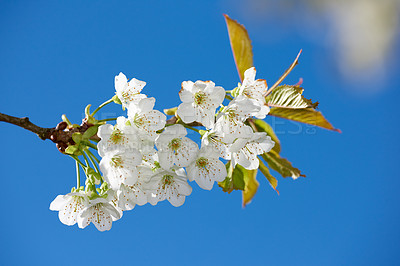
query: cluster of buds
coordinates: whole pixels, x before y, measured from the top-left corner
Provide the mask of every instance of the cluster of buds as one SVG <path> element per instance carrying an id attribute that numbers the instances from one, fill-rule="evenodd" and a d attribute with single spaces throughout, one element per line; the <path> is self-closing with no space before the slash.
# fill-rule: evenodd
<path id="1" fill-rule="evenodd" d="M 175 207 L 181 206 L 193 190 L 188 182 L 195 181 L 202 189 L 211 190 L 215 182 L 224 181 L 227 176 L 227 164 L 232 170 L 237 164 L 248 170 L 258 169 L 259 165 L 258 155 L 269 152 L 275 144 L 265 132 L 255 132 L 247 121 L 253 117 L 264 119 L 270 110 L 265 102 L 266 80 L 255 80 L 255 67 L 246 70 L 243 83 L 230 92 L 210 81 L 183 81 L 179 95 L 182 102 L 178 108 L 169 109 L 166 114 L 173 114 L 174 118 L 167 121 L 167 117 L 158 110 L 154 110 L 155 100 L 140 92 L 147 83 L 134 78 L 128 81 L 125 75 L 121 73 L 115 77 L 116 95 L 106 103 L 113 102 L 119 103 L 127 112 L 127 117 L 122 116 L 115 119 L 117 123 L 113 125 L 93 119 L 94 113 L 88 116 L 94 125 L 89 133 L 74 135 L 72 146 L 64 148 L 64 152 L 71 155 L 77 162 L 77 187 L 72 189 L 71 193 L 57 196 L 50 206 L 51 210 L 59 211 L 60 221 L 68 226 L 77 223 L 81 229 L 92 223 L 101 231 L 110 230 L 112 222 L 121 218 L 124 211 L 132 210 L 136 205 L 150 204 L 155 205 L 161 201 L 167 200 Z M 187 129 L 197 132 L 200 138 L 199 144 L 187 137 Z M 80 171 L 79 167 L 83 169 L 86 176 L 85 186 L 80 186 Z M 90 144 L 90 138 L 97 133 L 100 140 L 96 146 Z M 89 148 L 97 149 L 100 160 L 90 152 Z M 78 159 L 79 154 L 83 156 L 85 163 Z"/>

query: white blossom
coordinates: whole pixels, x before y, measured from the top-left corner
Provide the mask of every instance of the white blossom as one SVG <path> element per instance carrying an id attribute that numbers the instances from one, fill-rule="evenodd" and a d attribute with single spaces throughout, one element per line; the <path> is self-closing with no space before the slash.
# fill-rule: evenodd
<path id="1" fill-rule="evenodd" d="M 207 147 L 211 149 L 219 157 L 223 158 L 227 160 L 230 160 L 229 146 L 234 141 L 234 137 L 230 140 L 227 138 L 224 139 L 224 133 L 212 130 L 208 131 L 203 135 L 201 145 L 203 147 Z"/>
<path id="2" fill-rule="evenodd" d="M 99 231 L 103 231 L 110 230 L 112 226 L 113 219 L 118 220 L 121 216 L 117 209 L 107 200 L 100 197 L 93 200 L 91 200 L 89 205 L 85 208 L 83 210 L 78 217 L 78 224 L 79 228 L 84 228 L 92 222 Z"/>
<path id="3" fill-rule="evenodd" d="M 137 104 L 141 99 L 146 98 L 146 95 L 140 93 L 143 88 L 146 84 L 146 82 L 138 80 L 134 78 L 130 81 L 128 83 L 128 81 L 125 75 L 121 72 L 118 76 L 115 77 L 115 87 L 116 93 L 121 102 L 123 107 L 126 108 L 132 103 Z"/>
<path id="4" fill-rule="evenodd" d="M 97 145 L 99 156 L 104 157 L 108 151 L 117 149 L 122 150 L 133 148 L 140 148 L 142 142 L 138 135 L 136 128 L 130 125 L 129 121 L 124 117 L 118 117 L 116 125 L 105 124 L 100 126 L 97 134 L 101 139 Z"/>
<path id="5" fill-rule="evenodd" d="M 224 130 L 225 123 L 221 123 L 217 121 L 214 128 L 203 135 L 202 140 L 202 147 L 207 147 L 212 148 L 213 152 L 223 159 L 230 160 L 231 158 L 231 153 L 229 152 L 229 148 L 236 139 L 245 137 L 253 133 L 252 127 L 246 125 L 242 122 L 238 121 L 236 125 L 236 129 L 228 132 Z"/>
<path id="6" fill-rule="evenodd" d="M 164 131 L 157 137 L 156 142 L 156 146 L 158 150 L 159 162 L 162 168 L 166 169 L 170 169 L 174 164 L 179 167 L 186 167 L 193 161 L 196 156 L 199 149 L 197 144 L 189 138 L 185 137 L 187 133 L 186 129 L 181 125 L 177 124 L 172 126 L 166 127 Z"/>
<path id="7" fill-rule="evenodd" d="M 227 174 L 226 168 L 223 162 L 218 159 L 218 155 L 214 152 L 212 148 L 202 147 L 195 161 L 186 168 L 188 177 L 190 181 L 195 180 L 198 185 L 202 188 L 207 190 L 211 190 L 215 181 L 220 182 L 226 178 Z"/>
<path id="8" fill-rule="evenodd" d="M 59 195 L 51 202 L 50 206 L 50 210 L 55 211 L 59 211 L 59 218 L 62 223 L 69 226 L 73 225 L 77 222 L 77 218 L 80 212 L 87 206 L 89 202 L 87 197 L 84 192 L 72 192 L 65 195 Z"/>
<path id="9" fill-rule="evenodd" d="M 117 192 L 119 191 L 111 189 L 110 189 L 105 192 L 100 195 L 102 195 L 107 194 L 106 199 L 110 204 L 114 206 L 114 208 L 118 211 L 119 215 L 119 218 L 115 216 L 111 216 L 113 222 L 119 219 L 123 216 L 123 210 L 120 206 L 119 197 L 118 199 Z M 122 184 L 121 185 L 122 187 Z"/>
<path id="10" fill-rule="evenodd" d="M 247 129 L 243 122 L 248 118 L 252 116 L 253 113 L 259 111 L 260 107 L 256 105 L 253 101 L 243 96 L 239 95 L 225 107 L 221 110 L 217 117 L 217 121 L 213 130 L 221 132 L 226 135 L 233 135 L 242 134 L 244 129 Z"/>
<path id="11" fill-rule="evenodd" d="M 275 144 L 271 139 L 265 132 L 257 132 L 252 134 L 246 138 L 239 138 L 231 145 L 229 149 L 231 153 L 231 161 L 233 168 L 238 164 L 249 170 L 257 169 L 259 166 L 259 161 L 257 157 L 259 155 L 268 152 L 272 149 Z"/>
<path id="12" fill-rule="evenodd" d="M 136 127 L 141 135 L 145 138 L 149 138 L 154 141 L 157 135 L 156 132 L 164 127 L 166 122 L 166 116 L 157 110 L 153 110 L 155 103 L 155 98 L 151 97 L 152 98 L 145 98 L 139 101 L 138 105 L 130 105 L 128 109 L 128 118 L 132 125 Z"/>
<path id="13" fill-rule="evenodd" d="M 79 228 L 84 228 L 92 222 L 99 231 L 111 230 L 112 222 L 122 218 L 123 211 L 132 210 L 136 205 L 155 204 L 166 199 L 175 207 L 181 206 L 193 190 L 187 181 L 195 181 L 202 189 L 211 190 L 215 182 L 221 182 L 227 177 L 227 171 L 225 165 L 219 158 L 230 160 L 233 168 L 238 164 L 247 169 L 257 169 L 259 165 L 258 155 L 269 152 L 275 144 L 266 133 L 255 133 L 245 122 L 249 117 L 265 118 L 269 111 L 264 95 L 267 85 L 265 80 L 255 80 L 256 71 L 254 67 L 245 71 L 243 83 L 232 93 L 237 96 L 226 106 L 222 106 L 216 116 L 215 111 L 225 99 L 225 90 L 210 81 L 184 81 L 179 96 L 182 101 L 177 110 L 177 114 L 182 121 L 177 124 L 165 127 L 167 117 L 155 108 L 155 98 L 149 98 L 141 92 L 146 83 L 134 78 L 128 82 L 126 76 L 122 73 L 115 77 L 115 85 L 116 93 L 124 108 L 128 108 L 128 118 L 118 117 L 115 125 L 106 124 L 99 127 L 97 134 L 101 139 L 97 146 L 99 154 L 102 158 L 99 164 L 105 182 L 99 188 L 87 181 L 87 194 L 83 192 L 74 192 L 56 197 L 50 205 L 50 209 L 59 211 L 59 220 L 68 226 L 78 223 Z M 186 123 L 199 122 L 208 130 L 202 136 L 202 146 L 201 151 L 195 142 L 187 137 L 187 131 L 182 122 Z M 161 134 L 156 132 L 163 130 Z"/>
<path id="14" fill-rule="evenodd" d="M 157 151 L 154 147 L 154 141 L 153 144 L 151 148 L 147 148 L 144 152 L 140 152 L 142 153 L 142 160 L 141 165 L 150 166 L 150 168 L 154 168 L 157 163 L 158 165 L 159 158 L 158 160 L 158 155 Z"/>
<path id="15" fill-rule="evenodd" d="M 190 123 L 195 121 L 199 122 L 203 125 L 208 129 L 212 127 L 215 121 L 215 111 L 218 106 L 222 103 L 225 97 L 225 90 L 221 87 L 217 86 L 216 88 L 215 83 L 208 81 L 197 81 L 194 83 L 191 81 L 183 81 L 182 84 L 182 88 L 179 93 L 180 98 L 182 101 L 177 110 L 177 113 L 184 123 Z"/>
<path id="16" fill-rule="evenodd" d="M 118 206 L 123 210 L 129 210 L 133 209 L 136 204 L 141 205 L 143 205 L 147 203 L 147 194 L 143 187 L 142 183 L 140 179 L 138 179 L 138 180 L 133 186 L 129 186 L 122 184 L 121 185 L 119 190 L 118 191 Z"/>
<path id="17" fill-rule="evenodd" d="M 138 150 L 134 148 L 131 149 L 123 150 L 116 149 L 108 151 L 104 156 L 100 162 L 100 168 L 103 173 L 103 177 L 106 182 L 115 190 L 119 189 L 121 184 L 129 185 L 133 185 L 137 182 L 137 178 L 138 174 L 137 171 L 136 166 L 140 164 L 142 160 L 142 156 Z"/>
<path id="18" fill-rule="evenodd" d="M 178 169 L 174 169 L 166 170 L 159 168 L 150 179 L 149 182 L 145 183 L 144 185 L 149 192 L 148 200 L 152 205 L 156 205 L 157 203 L 166 199 L 174 206 L 177 207 L 182 206 L 185 200 L 185 196 L 191 195 L 192 190 L 191 186 L 187 183 L 187 179 L 184 172 L 182 168 Z"/>
<path id="19" fill-rule="evenodd" d="M 245 96 L 250 99 L 254 101 L 254 103 L 260 107 L 260 110 L 254 112 L 252 115 L 260 119 L 264 119 L 269 112 L 270 108 L 266 105 L 265 94 L 267 90 L 267 84 L 266 80 L 260 79 L 255 80 L 256 70 L 253 66 L 244 72 L 244 77 L 243 82 L 239 88 L 239 94 Z"/>

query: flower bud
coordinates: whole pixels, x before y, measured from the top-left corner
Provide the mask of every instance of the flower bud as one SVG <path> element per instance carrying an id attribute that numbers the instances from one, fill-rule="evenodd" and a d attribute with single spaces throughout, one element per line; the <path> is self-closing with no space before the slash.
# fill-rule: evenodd
<path id="1" fill-rule="evenodd" d="M 56 130 L 60 130 L 62 131 L 66 129 L 68 125 L 67 122 L 63 121 L 64 122 L 60 122 L 56 127 Z"/>

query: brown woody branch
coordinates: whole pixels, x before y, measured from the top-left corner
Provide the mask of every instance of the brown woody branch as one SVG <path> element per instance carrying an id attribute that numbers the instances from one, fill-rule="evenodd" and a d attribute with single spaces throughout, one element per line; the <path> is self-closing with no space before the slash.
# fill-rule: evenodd
<path id="1" fill-rule="evenodd" d="M 49 139 L 53 132 L 54 132 L 55 128 L 43 128 L 36 125 L 31 122 L 30 122 L 28 117 L 19 118 L 0 113 L 0 121 L 16 125 L 32 132 L 36 134 L 43 140 Z"/>
<path id="2" fill-rule="evenodd" d="M 16 125 L 32 132 L 39 136 L 43 140 L 49 139 L 54 142 L 59 150 L 64 153 L 65 149 L 70 145 L 74 145 L 75 143 L 72 138 L 72 134 L 76 132 L 84 133 L 89 127 L 94 125 L 87 123 L 86 119 L 83 119 L 82 124 L 77 127 L 68 127 L 68 124 L 65 122 L 60 122 L 56 127 L 52 128 L 43 128 L 36 125 L 29 121 L 28 117 L 19 118 L 0 113 L 0 121 Z M 95 141 L 100 141 L 99 137 L 96 135 L 90 138 Z"/>

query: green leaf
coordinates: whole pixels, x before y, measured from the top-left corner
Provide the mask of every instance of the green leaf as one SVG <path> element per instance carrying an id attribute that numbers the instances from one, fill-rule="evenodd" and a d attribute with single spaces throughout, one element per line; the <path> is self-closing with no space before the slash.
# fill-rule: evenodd
<path id="1" fill-rule="evenodd" d="M 78 132 L 76 132 L 72 134 L 72 138 L 74 142 L 78 144 L 79 143 L 82 141 L 82 134 Z"/>
<path id="2" fill-rule="evenodd" d="M 278 182 L 276 178 L 271 175 L 269 170 L 267 166 L 259 159 L 259 169 L 267 179 L 269 182 L 269 183 L 271 186 L 278 194 L 279 196 L 279 191 L 277 189 Z"/>
<path id="3" fill-rule="evenodd" d="M 97 134 L 98 128 L 98 126 L 92 126 L 88 128 L 84 133 L 82 137 L 84 139 L 89 139 L 96 134 Z"/>
<path id="4" fill-rule="evenodd" d="M 303 94 L 303 89 L 297 86 L 282 85 L 276 88 L 266 97 L 266 101 L 269 106 L 274 107 L 281 107 L 297 109 L 306 108 L 317 108 L 318 102 L 314 103 L 310 100 L 303 97 L 302 92 Z"/>
<path id="5" fill-rule="evenodd" d="M 66 154 L 75 155 L 79 156 L 80 154 L 81 156 L 81 153 L 79 149 L 79 145 L 71 145 L 67 147 L 65 151 Z"/>
<path id="6" fill-rule="evenodd" d="M 334 128 L 326 119 L 322 114 L 322 113 L 311 108 L 300 109 L 296 109 L 282 108 L 277 107 L 275 108 L 271 108 L 269 115 L 271 115 L 291 120 L 321 127 L 326 129 L 336 131 L 341 133 L 340 129 Z"/>
<path id="7" fill-rule="evenodd" d="M 280 157 L 280 155 L 273 150 L 270 151 L 270 152 L 262 154 L 263 159 L 268 163 L 269 167 L 276 171 L 282 175 L 282 177 L 291 177 L 294 179 L 296 179 L 301 176 L 305 177 L 305 175 L 301 174 L 300 170 L 292 166 L 292 165 L 287 159 Z"/>
<path id="8" fill-rule="evenodd" d="M 226 165 L 227 172 L 227 176 L 225 180 L 221 182 L 218 183 L 219 185 L 223 190 L 225 192 L 231 193 L 234 190 L 244 190 L 245 186 L 244 177 L 244 170 L 247 170 L 242 167 L 242 166 L 238 165 L 233 169 L 232 165 L 231 167 L 231 162 L 229 161 Z"/>
<path id="9" fill-rule="evenodd" d="M 248 33 L 244 26 L 240 24 L 236 21 L 228 17 L 228 15 L 224 14 L 228 30 L 230 41 L 231 46 L 239 76 L 242 81 L 244 77 L 244 72 L 249 68 L 253 66 L 253 55 L 251 41 L 249 37 Z"/>
<path id="10" fill-rule="evenodd" d="M 258 132 L 266 132 L 271 138 L 275 143 L 273 150 L 274 150 L 278 153 L 280 153 L 281 149 L 280 142 L 275 133 L 270 125 L 263 120 L 259 119 L 253 119 L 254 124 Z"/>
<path id="11" fill-rule="evenodd" d="M 257 191 L 259 186 L 259 183 L 256 178 L 258 170 L 257 169 L 253 170 L 250 170 L 244 169 L 244 180 L 245 186 L 243 191 L 242 192 L 242 206 L 244 207 L 251 202 Z"/>

